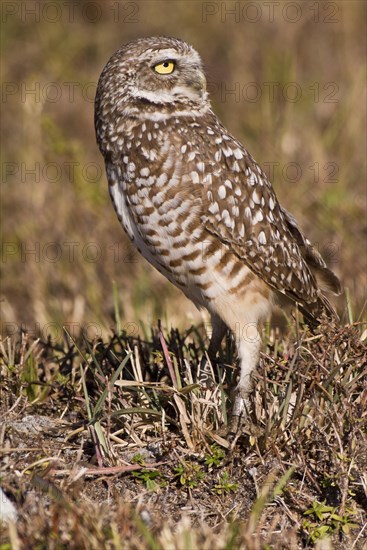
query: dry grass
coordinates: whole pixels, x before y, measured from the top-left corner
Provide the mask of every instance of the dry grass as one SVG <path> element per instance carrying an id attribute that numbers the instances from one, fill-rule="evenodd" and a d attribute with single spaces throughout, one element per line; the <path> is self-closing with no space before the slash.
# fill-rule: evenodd
<path id="1" fill-rule="evenodd" d="M 213 395 L 195 385 L 195 373 L 204 342 L 192 332 L 185 335 L 173 330 L 164 340 L 156 329 L 146 342 L 121 334 L 104 341 L 58 344 L 35 342 L 24 336 L 18 344 L 8 339 L 2 343 L 1 474 L 3 487 L 18 508 L 19 521 L 3 531 L 2 542 L 14 548 L 177 548 L 311 548 L 320 540 L 328 540 L 326 548 L 362 548 L 366 542 L 367 452 L 365 433 L 367 429 L 366 352 L 360 326 L 332 327 L 326 321 L 315 335 L 302 329 L 297 340 L 294 336 L 278 341 L 272 333 L 255 379 L 251 402 L 251 413 L 232 451 L 218 433 L 218 426 L 226 422 L 226 400 L 233 376 L 232 341 L 228 339 L 222 355 L 231 361 L 221 366 L 220 383 Z"/>

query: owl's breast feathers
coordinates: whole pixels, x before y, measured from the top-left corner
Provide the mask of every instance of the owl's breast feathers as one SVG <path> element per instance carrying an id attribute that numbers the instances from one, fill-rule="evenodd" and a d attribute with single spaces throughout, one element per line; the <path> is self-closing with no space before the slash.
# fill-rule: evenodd
<path id="1" fill-rule="evenodd" d="M 142 238 L 154 244 L 155 227 L 165 228 L 179 239 L 182 231 L 204 241 L 213 237 L 274 290 L 296 302 L 312 317 L 318 317 L 323 309 L 334 316 L 333 309 L 321 290 L 330 290 L 337 294 L 341 291 L 340 281 L 327 267 L 321 256 L 302 233 L 293 217 L 282 208 L 266 175 L 242 145 L 226 131 L 212 111 L 202 114 L 184 115 L 178 112 L 169 116 L 157 115 L 147 118 L 136 116 L 121 120 L 109 151 L 105 153 L 110 186 L 119 185 L 138 228 L 143 225 Z M 146 235 L 148 224 L 152 235 Z"/>

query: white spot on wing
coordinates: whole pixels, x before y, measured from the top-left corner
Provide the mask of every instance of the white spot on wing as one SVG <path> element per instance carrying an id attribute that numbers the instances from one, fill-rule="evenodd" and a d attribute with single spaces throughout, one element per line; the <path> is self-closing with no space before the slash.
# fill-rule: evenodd
<path id="1" fill-rule="evenodd" d="M 214 158 L 215 156 L 215 161 L 220 162 L 221 158 L 221 150 L 217 150 L 215 153 Z"/>
<path id="2" fill-rule="evenodd" d="M 266 242 L 266 237 L 264 231 L 261 231 L 258 236 L 258 240 L 260 244 L 264 244 L 265 245 L 267 241 Z"/>
<path id="3" fill-rule="evenodd" d="M 252 213 L 250 208 L 248 207 L 246 207 L 244 213 L 246 218 L 249 218 L 247 219 L 252 220 Z"/>
<path id="4" fill-rule="evenodd" d="M 248 183 L 252 186 L 256 185 L 257 179 L 255 175 L 252 171 L 250 171 L 250 175 L 248 179 Z"/>
<path id="5" fill-rule="evenodd" d="M 233 153 L 232 149 L 231 149 L 227 147 L 228 148 L 222 148 L 222 151 L 225 157 L 229 157 L 233 155 Z"/>
<path id="6" fill-rule="evenodd" d="M 157 186 L 161 186 L 165 184 L 166 183 L 168 179 L 167 174 L 163 173 L 157 178 L 156 182 Z"/>
<path id="7" fill-rule="evenodd" d="M 136 168 L 135 163 L 131 162 L 129 162 L 127 166 L 127 171 L 131 173 L 134 173 Z"/>
<path id="8" fill-rule="evenodd" d="M 209 212 L 214 215 L 218 213 L 219 211 L 218 203 L 216 201 L 209 206 Z"/>
<path id="9" fill-rule="evenodd" d="M 252 221 L 254 225 L 258 223 L 259 222 L 263 221 L 263 213 L 259 210 L 258 210 L 253 217 L 253 219 Z"/>
<path id="10" fill-rule="evenodd" d="M 226 189 L 224 185 L 221 185 L 218 190 L 218 195 L 220 199 L 225 199 L 226 195 Z"/>
<path id="11" fill-rule="evenodd" d="M 199 180 L 199 175 L 196 171 L 192 171 L 190 175 L 191 175 L 192 182 L 195 183 L 193 184 L 199 183 L 200 179 Z"/>
<path id="12" fill-rule="evenodd" d="M 234 225 L 234 220 L 232 219 L 231 218 L 227 209 L 224 209 L 222 212 L 222 218 L 225 224 L 228 228 L 232 228 Z"/>
<path id="13" fill-rule="evenodd" d="M 260 204 L 260 197 L 256 189 L 255 189 L 252 194 L 252 198 L 255 204 Z"/>

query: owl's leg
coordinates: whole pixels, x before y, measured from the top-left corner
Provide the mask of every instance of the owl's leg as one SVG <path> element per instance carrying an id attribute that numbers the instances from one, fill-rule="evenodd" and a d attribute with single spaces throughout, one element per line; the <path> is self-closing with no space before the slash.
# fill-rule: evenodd
<path id="1" fill-rule="evenodd" d="M 215 363 L 217 353 L 220 347 L 222 341 L 227 329 L 226 325 L 217 315 L 213 314 L 211 317 L 212 330 L 212 334 L 207 353 L 211 364 Z M 199 380 L 201 384 L 209 387 L 213 385 L 214 381 L 212 375 L 210 365 L 207 359 L 206 355 L 204 355 L 201 362 Z"/>
<path id="2" fill-rule="evenodd" d="M 240 335 L 236 334 L 236 341 L 240 365 L 240 372 L 239 381 L 235 389 L 230 422 L 228 431 L 228 435 L 236 434 L 240 426 L 242 420 L 246 417 L 249 406 L 248 396 L 252 389 L 251 374 L 258 364 L 260 355 L 261 339 L 257 325 L 253 322 L 244 327 Z"/>

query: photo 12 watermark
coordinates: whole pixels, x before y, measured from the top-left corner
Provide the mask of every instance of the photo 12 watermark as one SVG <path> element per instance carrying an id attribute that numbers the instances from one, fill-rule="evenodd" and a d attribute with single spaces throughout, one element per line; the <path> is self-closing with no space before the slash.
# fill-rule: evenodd
<path id="1" fill-rule="evenodd" d="M 339 85 L 335 82 L 320 82 L 316 81 L 309 84 L 300 83 L 296 81 L 282 82 L 273 81 L 259 82 L 241 82 L 237 81 L 232 83 L 224 82 L 208 82 L 207 90 L 211 96 L 215 96 L 215 100 L 224 103 L 228 102 L 241 103 L 256 103 L 260 101 L 265 101 L 272 104 L 278 101 L 282 101 L 286 103 L 297 103 L 303 100 L 310 100 L 314 103 L 339 103 Z"/>
<path id="2" fill-rule="evenodd" d="M 3 184 L 36 183 L 45 182 L 50 185 L 65 182 L 73 184 L 81 180 L 87 184 L 95 184 L 103 180 L 105 172 L 103 161 L 82 163 L 77 161 L 65 161 L 59 162 L 55 161 L 41 162 L 36 160 L 31 162 L 17 162 L 9 161 L 1 163 L 1 176 Z M 330 161 L 325 162 L 313 161 L 306 165 L 294 161 L 284 162 L 267 160 L 262 163 L 262 168 L 270 183 L 280 179 L 284 182 L 293 185 L 305 180 L 309 181 L 315 184 L 322 183 L 326 184 L 339 182 L 339 166 L 336 162 Z M 238 177 L 238 172 L 228 169 L 221 173 L 223 181 Z"/>
<path id="3" fill-rule="evenodd" d="M 24 242 L 6 241 L 1 244 L 1 263 L 5 265 L 13 262 L 26 263 L 31 262 L 37 264 L 45 263 L 56 264 L 60 262 L 71 264 L 82 262 L 92 264 L 111 262 L 118 264 L 120 263 L 135 264 L 141 259 L 141 255 L 132 242 L 115 242 L 111 244 L 103 244 L 95 242 L 88 242 L 66 241 L 62 242 L 48 241 L 30 241 Z M 340 257 L 340 248 L 338 243 L 326 240 L 322 242 L 316 242 L 311 245 L 320 252 L 328 264 L 338 264 Z M 201 260 L 205 265 L 213 258 L 222 258 L 229 252 L 229 248 L 224 243 L 212 250 L 212 241 L 206 240 L 198 244 L 201 255 Z M 270 256 L 276 252 L 279 263 L 283 262 L 285 266 L 289 260 L 287 251 L 283 251 L 283 244 L 281 239 L 273 239 L 266 243 L 261 243 L 262 254 Z M 154 246 L 150 248 L 159 258 L 159 248 L 155 251 Z M 302 245 L 298 245 L 300 252 L 302 252 Z"/>
<path id="4" fill-rule="evenodd" d="M 342 12 L 340 3 L 320 0 L 303 2 L 287 1 L 232 1 L 202 2 L 201 10 L 203 23 L 214 21 L 224 24 L 229 23 L 254 23 L 263 22 L 276 23 L 282 21 L 287 23 L 294 24 L 304 20 L 310 20 L 316 23 L 334 24 L 340 22 L 342 17 Z"/>
<path id="5" fill-rule="evenodd" d="M 256 103 L 260 101 L 266 101 L 271 104 L 280 101 L 291 103 L 297 103 L 303 100 L 310 100 L 314 103 L 340 103 L 340 89 L 338 84 L 332 81 L 324 82 L 315 81 L 307 84 L 295 81 L 282 82 L 274 81 L 257 82 L 253 81 L 245 82 L 238 81 L 234 82 L 218 82 L 210 81 L 206 84 L 209 96 L 222 103 L 230 102 L 239 103 Z M 78 103 L 82 101 L 93 104 L 95 100 L 97 82 L 92 81 L 88 82 L 66 81 L 61 82 L 53 81 L 48 82 L 44 81 L 25 82 L 5 81 L 1 83 L 1 102 L 18 101 L 23 104 L 29 102 L 42 105 L 47 103 L 54 104 L 59 102 Z"/>
<path id="6" fill-rule="evenodd" d="M 87 340 L 91 341 L 102 338 L 105 332 L 107 327 L 95 321 L 87 321 L 83 323 L 71 321 L 66 321 L 62 323 L 52 321 L 42 324 L 38 322 L 28 323 L 25 326 L 14 321 L 2 321 L 0 324 L 0 333 L 6 337 L 15 337 L 20 334 L 24 333 L 34 339 L 40 339 L 46 342 L 47 341 L 54 343 L 65 341 L 66 336 L 75 339 L 82 337 Z M 139 334 L 139 329 L 137 325 L 133 327 L 131 323 L 126 323 L 123 327 L 123 331 L 127 327 L 130 335 Z"/>
<path id="7" fill-rule="evenodd" d="M 85 23 L 95 24 L 102 21 L 120 23 L 139 23 L 140 7 L 138 2 L 113 0 L 95 1 L 65 0 L 50 1 L 30 0 L 26 0 L 20 1 L 16 0 L 10 1 L 6 0 L 1 2 L 1 21 L 4 25 L 12 20 L 17 19 L 24 23 L 39 23 L 44 22 L 50 24 L 54 24 L 62 22 L 70 24 L 81 20 Z"/>
<path id="8" fill-rule="evenodd" d="M 63 182 L 74 183 L 80 179 L 87 184 L 94 184 L 99 182 L 104 175 L 104 167 L 102 163 L 91 162 L 83 163 L 76 161 L 66 161 L 58 162 L 54 161 L 44 162 L 37 161 L 29 162 L 15 162 L 9 161 L 1 163 L 1 175 L 3 184 L 24 183 L 39 183 L 42 181 L 48 184 L 57 184 Z"/>
<path id="9" fill-rule="evenodd" d="M 88 242 L 66 241 L 62 242 L 48 241 L 33 241 L 23 242 L 10 241 L 1 243 L 1 263 L 6 264 L 13 262 L 27 263 L 30 262 L 40 264 L 44 262 L 54 264 L 61 262 L 72 264 L 79 262 L 95 264 L 100 262 L 103 263 L 108 260 L 114 263 L 137 263 L 141 257 L 139 253 L 133 244 L 129 242 L 115 242 L 111 244 L 102 244 L 95 242 Z"/>
<path id="10" fill-rule="evenodd" d="M 0 333 L 6 337 L 15 337 L 23 333 L 34 339 L 40 338 L 44 342 L 48 341 L 54 344 L 58 342 L 65 341 L 65 338 L 75 340 L 82 338 L 89 341 L 94 341 L 100 339 L 111 328 L 104 324 L 93 321 L 78 322 L 68 320 L 64 322 L 50 321 L 42 324 L 38 322 L 28 323 L 26 326 L 14 321 L 2 321 L 0 324 Z M 261 330 L 255 322 L 236 322 L 229 329 L 227 336 L 235 341 L 261 342 L 261 332 L 269 329 L 265 325 Z M 146 328 L 141 321 L 133 320 L 121 320 L 119 327 L 119 333 L 125 338 L 137 339 L 143 337 L 146 333 Z M 196 332 L 201 341 L 209 341 L 213 332 L 213 325 L 209 320 L 198 324 Z M 276 324 L 270 323 L 273 330 L 277 328 Z M 284 330 L 284 323 L 278 327 Z M 289 324 L 292 322 L 288 320 Z"/>
<path id="11" fill-rule="evenodd" d="M 97 85 L 94 81 L 82 83 L 75 81 L 65 81 L 61 82 L 53 81 L 48 82 L 44 81 L 25 82 L 5 81 L 1 85 L 1 101 L 3 104 L 15 100 L 23 104 L 29 102 L 40 104 L 50 103 L 54 104 L 62 101 L 70 103 L 78 103 L 82 101 L 89 103 L 94 103 Z"/>

